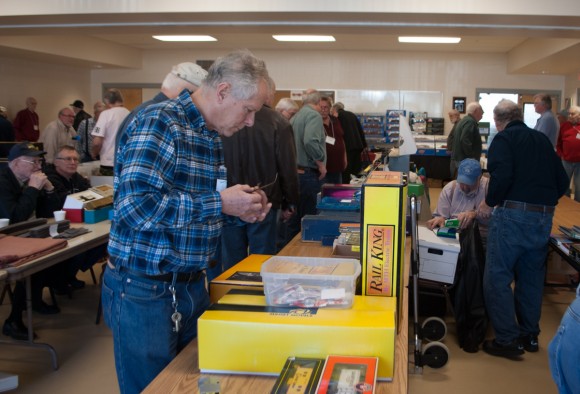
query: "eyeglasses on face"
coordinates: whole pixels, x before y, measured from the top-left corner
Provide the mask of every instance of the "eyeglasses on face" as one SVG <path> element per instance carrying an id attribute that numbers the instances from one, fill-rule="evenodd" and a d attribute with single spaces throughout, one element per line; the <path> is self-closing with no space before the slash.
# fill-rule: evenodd
<path id="1" fill-rule="evenodd" d="M 60 116 L 68 118 L 75 118 L 75 115 L 65 114 L 61 114 Z"/>
<path id="2" fill-rule="evenodd" d="M 73 162 L 77 163 L 81 160 L 79 158 L 73 157 L 68 157 L 60 158 L 62 157 L 57 157 L 56 160 L 61 160 L 69 162 Z"/>
<path id="3" fill-rule="evenodd" d="M 42 160 L 28 160 L 21 158 L 20 159 L 20 160 L 34 165 L 35 166 L 42 166 L 43 162 Z"/>

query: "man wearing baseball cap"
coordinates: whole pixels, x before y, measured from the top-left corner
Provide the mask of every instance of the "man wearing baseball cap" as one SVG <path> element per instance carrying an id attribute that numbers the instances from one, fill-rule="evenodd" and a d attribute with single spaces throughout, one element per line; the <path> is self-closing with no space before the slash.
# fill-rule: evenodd
<path id="1" fill-rule="evenodd" d="M 438 227 L 443 227 L 446 219 L 455 218 L 459 220 L 461 229 L 467 228 L 475 218 L 478 222 L 480 232 L 484 241 L 487 234 L 487 227 L 488 219 L 485 219 L 478 214 L 478 208 L 482 201 L 484 201 L 488 185 L 488 177 L 482 177 L 482 172 L 480 164 L 476 159 L 464 159 L 459 166 L 457 179 L 449 183 L 445 186 L 440 194 L 437 206 L 433 214 L 434 218 L 427 222 L 427 226 L 431 229 Z"/>
<path id="2" fill-rule="evenodd" d="M 85 111 L 84 110 L 84 105 L 83 101 L 79 100 L 75 100 L 70 106 L 71 106 L 75 114 L 75 116 L 73 124 L 73 128 L 77 131 L 79 126 L 82 121 L 91 118 L 91 115 Z"/>
<path id="3" fill-rule="evenodd" d="M 207 75 L 207 71 L 197 64 L 189 62 L 185 62 L 173 66 L 171 71 L 167 74 L 162 83 L 161 90 L 154 98 L 143 103 L 131 111 L 131 112 L 125 119 L 119 128 L 116 138 L 115 150 L 117 150 L 121 140 L 125 140 L 124 134 L 127 127 L 139 111 L 153 104 L 159 103 L 167 100 L 177 98 L 184 89 L 188 89 L 192 93 L 197 90 Z"/>
<path id="4" fill-rule="evenodd" d="M 0 169 L 0 217 L 9 218 L 11 224 L 25 221 L 32 217 L 35 211 L 39 197 L 44 194 L 48 203 L 58 205 L 58 198 L 54 191 L 54 187 L 47 177 L 41 170 L 43 162 L 43 156 L 46 152 L 40 150 L 32 143 L 25 142 L 14 145 L 9 151 L 7 168 Z M 28 340 L 28 335 L 27 329 L 22 320 L 22 312 L 24 311 L 26 298 L 24 285 L 19 281 L 15 287 L 11 312 L 4 324 L 2 330 L 3 334 L 19 340 Z M 32 276 L 32 296 L 33 310 L 45 314 L 59 313 L 58 307 L 44 303 L 42 299 L 42 289 L 50 276 L 42 271 Z"/>

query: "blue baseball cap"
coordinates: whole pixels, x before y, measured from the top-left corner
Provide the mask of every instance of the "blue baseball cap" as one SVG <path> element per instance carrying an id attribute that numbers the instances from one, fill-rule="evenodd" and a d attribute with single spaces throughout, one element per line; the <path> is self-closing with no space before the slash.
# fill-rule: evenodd
<path id="1" fill-rule="evenodd" d="M 38 157 L 47 153 L 41 150 L 35 145 L 31 143 L 27 142 L 23 142 L 15 145 L 10 149 L 8 156 L 8 161 L 14 160 L 22 156 L 34 157 Z"/>
<path id="2" fill-rule="evenodd" d="M 471 159 L 465 159 L 461 161 L 458 170 L 457 182 L 465 184 L 472 186 L 478 181 L 479 176 L 481 176 L 482 172 L 480 164 L 477 160 L 469 158 Z"/>

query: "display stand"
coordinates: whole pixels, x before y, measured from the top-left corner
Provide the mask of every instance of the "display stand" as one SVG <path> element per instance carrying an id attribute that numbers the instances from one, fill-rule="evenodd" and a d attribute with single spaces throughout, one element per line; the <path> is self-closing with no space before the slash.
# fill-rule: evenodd
<path id="1" fill-rule="evenodd" d="M 198 349 L 197 340 L 194 340 L 165 368 L 142 393 L 189 393 L 198 392 L 200 377 L 213 377 L 220 382 L 220 393 L 269 393 L 276 380 L 276 376 L 269 377 L 252 375 L 210 374 L 201 374 L 198 367 Z M 381 382 L 377 384 L 375 394 L 398 394 L 407 392 L 408 384 L 408 313 L 407 306 L 409 302 L 406 285 L 403 294 L 403 308 L 402 320 L 398 323 L 402 325 L 396 338 L 395 351 L 395 367 L 394 378 L 392 382 Z M 323 246 L 319 243 L 301 241 L 301 234 L 298 234 L 286 247 L 282 249 L 279 255 L 323 257 L 330 257 L 333 248 Z M 409 256 L 408 251 L 405 258 L 405 277 L 408 278 L 408 266 Z M 407 251 L 411 248 L 407 247 Z"/>

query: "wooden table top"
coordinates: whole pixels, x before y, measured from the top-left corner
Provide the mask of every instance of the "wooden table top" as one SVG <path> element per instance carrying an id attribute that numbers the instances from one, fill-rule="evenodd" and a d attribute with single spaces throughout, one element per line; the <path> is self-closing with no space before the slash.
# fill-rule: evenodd
<path id="1" fill-rule="evenodd" d="M 198 392 L 198 383 L 200 376 L 212 376 L 218 378 L 220 383 L 220 393 L 258 393 L 270 393 L 277 377 L 265 376 L 221 374 L 201 374 L 198 367 L 198 351 L 197 340 L 194 340 L 167 366 L 142 393 L 193 393 Z M 381 394 L 398 394 L 408 392 L 408 310 L 404 308 L 400 331 L 396 338 L 395 361 L 395 375 L 392 382 L 379 382 L 374 393 Z M 314 242 L 302 242 L 298 234 L 285 248 L 280 251 L 279 255 L 329 257 L 332 251 L 332 247 L 326 247 Z M 405 264 L 405 278 L 408 278 L 410 242 L 407 238 Z M 403 292 L 403 305 L 408 305 L 408 293 L 406 285 Z"/>
<path id="2" fill-rule="evenodd" d="M 580 225 L 580 203 L 564 195 L 558 202 L 554 213 L 552 230 L 552 234 L 557 234 L 561 233 L 558 227 L 561 226 L 567 227 L 571 227 L 574 225 Z"/>

